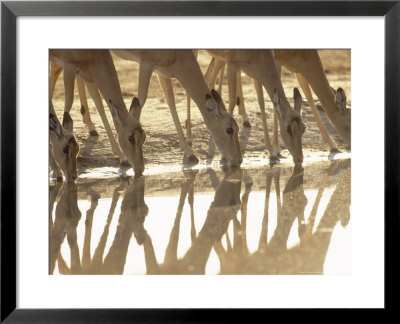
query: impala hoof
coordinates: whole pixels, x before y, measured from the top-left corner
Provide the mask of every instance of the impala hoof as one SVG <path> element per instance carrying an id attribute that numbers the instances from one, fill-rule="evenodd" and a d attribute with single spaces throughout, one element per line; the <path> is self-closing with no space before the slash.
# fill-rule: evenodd
<path id="1" fill-rule="evenodd" d="M 193 154 L 191 155 L 188 157 L 187 156 L 187 160 L 188 162 L 196 164 L 200 162 L 199 161 L 197 157 Z"/>
<path id="2" fill-rule="evenodd" d="M 333 159 L 334 157 L 337 153 L 342 153 L 336 148 L 332 148 L 330 151 L 329 156 L 328 154 L 328 159 Z"/>
<path id="3" fill-rule="evenodd" d="M 123 159 L 125 160 L 120 161 L 120 166 L 129 167 L 130 165 L 129 161 L 127 159 Z"/>
<path id="4" fill-rule="evenodd" d="M 246 127 L 252 128 L 251 127 L 251 126 L 250 122 L 246 120 L 246 121 L 243 122 L 243 126 Z"/>
<path id="5" fill-rule="evenodd" d="M 118 171 L 118 175 L 119 177 L 123 177 L 126 176 L 126 171 L 128 170 L 124 169 L 119 169 Z"/>
<path id="6" fill-rule="evenodd" d="M 278 163 L 279 161 L 279 159 L 277 155 L 274 155 L 269 158 L 270 162 L 270 165 L 274 165 Z"/>
<path id="7" fill-rule="evenodd" d="M 221 167 L 229 167 L 228 162 L 228 160 L 224 157 L 221 158 L 219 163 Z"/>
<path id="8" fill-rule="evenodd" d="M 278 158 L 280 159 L 281 158 L 285 158 L 285 156 L 283 156 L 280 152 L 278 153 L 277 154 Z"/>
<path id="9" fill-rule="evenodd" d="M 300 171 L 304 170 L 304 166 L 303 168 L 302 163 L 296 163 L 294 167 L 294 170 L 299 171 Z"/>
<path id="10" fill-rule="evenodd" d="M 97 131 L 95 130 L 91 130 L 89 133 L 90 136 L 93 136 L 98 137 L 99 135 Z"/>

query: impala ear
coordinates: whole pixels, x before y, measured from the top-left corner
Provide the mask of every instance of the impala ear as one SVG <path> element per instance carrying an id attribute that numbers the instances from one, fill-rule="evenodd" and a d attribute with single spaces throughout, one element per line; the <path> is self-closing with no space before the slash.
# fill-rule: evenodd
<path id="1" fill-rule="evenodd" d="M 63 135 L 62 128 L 62 127 L 57 117 L 51 113 L 49 115 L 49 130 L 53 133 L 58 137 L 60 137 Z"/>
<path id="2" fill-rule="evenodd" d="M 136 97 L 134 97 L 131 104 L 129 112 L 132 117 L 139 121 L 141 113 L 142 108 L 138 98 Z"/>
<path id="3" fill-rule="evenodd" d="M 295 87 L 293 91 L 294 105 L 294 111 L 301 113 L 302 103 L 302 97 L 299 90 Z"/>
<path id="4" fill-rule="evenodd" d="M 111 100 L 110 98 L 108 101 L 108 105 L 112 116 L 114 121 L 122 125 L 122 122 L 118 114 L 118 112 L 117 108 Z"/>
<path id="5" fill-rule="evenodd" d="M 277 111 L 280 117 L 281 119 L 282 117 L 282 111 L 280 107 L 280 98 L 275 88 L 274 90 L 274 100 L 273 98 L 274 106 L 275 110 Z"/>
<path id="6" fill-rule="evenodd" d="M 227 111 L 223 101 L 219 93 L 213 89 L 212 88 L 211 93 L 212 95 L 216 102 L 217 102 L 220 112 L 225 111 L 225 112 Z"/>
<path id="7" fill-rule="evenodd" d="M 214 115 L 219 119 L 220 117 L 220 112 L 219 110 L 217 101 L 209 94 L 207 94 L 206 97 L 206 107 L 208 111 Z"/>
<path id="8" fill-rule="evenodd" d="M 211 90 L 211 94 L 213 97 L 217 102 L 217 103 L 222 102 L 222 98 L 221 97 L 218 93 L 218 92 L 213 89 Z"/>
<path id="9" fill-rule="evenodd" d="M 339 111 L 340 112 L 342 113 L 346 111 L 346 98 L 347 100 L 345 93 L 343 89 L 339 87 L 337 90 L 336 95 L 335 102 L 336 100 L 336 105 Z"/>

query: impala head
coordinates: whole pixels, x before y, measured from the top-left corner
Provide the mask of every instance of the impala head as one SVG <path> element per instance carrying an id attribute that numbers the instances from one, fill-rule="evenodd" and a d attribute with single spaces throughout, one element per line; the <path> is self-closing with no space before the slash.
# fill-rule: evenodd
<path id="1" fill-rule="evenodd" d="M 281 100 L 277 92 L 274 90 L 274 107 L 278 113 L 281 133 L 281 136 L 285 145 L 293 157 L 293 161 L 296 166 L 301 166 L 303 161 L 302 140 L 302 136 L 305 130 L 305 126 L 302 120 L 301 116 L 301 112 L 302 98 L 300 93 L 298 89 L 294 87 L 294 110 L 290 109 L 284 112 L 281 108 Z"/>
<path id="2" fill-rule="evenodd" d="M 61 125 L 58 119 L 54 114 L 50 113 L 49 118 L 50 142 L 51 142 L 53 155 L 56 162 L 64 174 L 65 178 L 68 182 L 74 182 L 77 177 L 77 163 L 76 161 L 79 150 L 79 146 L 74 137 L 72 133 L 73 125 L 72 119 L 67 115 L 69 117 L 63 119 L 63 125 Z"/>
<path id="3" fill-rule="evenodd" d="M 117 108 L 110 99 L 108 103 L 114 122 L 120 126 L 117 129 L 119 141 L 122 150 L 132 167 L 136 176 L 141 176 L 145 168 L 144 164 L 142 148 L 146 138 L 146 134 L 142 128 L 139 119 L 141 110 L 141 106 L 138 99 L 134 96 L 130 109 L 130 114 L 126 114 L 125 118 L 122 118 L 118 112 Z"/>
<path id="4" fill-rule="evenodd" d="M 223 158 L 227 161 L 230 166 L 239 166 L 242 162 L 242 155 L 241 153 L 238 135 L 239 129 L 235 120 L 227 111 L 223 102 L 219 94 L 213 89 L 210 94 L 206 94 L 206 109 L 215 117 L 210 120 L 208 127 L 212 134 L 213 140 L 220 151 Z"/>

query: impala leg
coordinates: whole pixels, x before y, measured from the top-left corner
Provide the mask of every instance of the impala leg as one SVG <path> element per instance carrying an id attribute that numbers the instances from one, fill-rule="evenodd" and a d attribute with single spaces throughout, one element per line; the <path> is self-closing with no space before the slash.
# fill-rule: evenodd
<path id="1" fill-rule="evenodd" d="M 225 64 L 225 62 L 221 60 L 217 59 L 216 58 L 213 64 L 213 61 L 211 62 L 209 68 L 211 65 L 210 71 L 208 74 L 206 71 L 206 78 L 205 76 L 206 83 L 209 89 L 213 89 L 215 86 L 216 81 L 218 74 L 221 69 Z"/>
<path id="2" fill-rule="evenodd" d="M 281 152 L 279 143 L 279 139 L 278 137 L 279 133 L 278 122 L 279 124 L 278 118 L 278 114 L 276 110 L 274 108 L 274 115 L 273 134 L 273 147 L 275 152 L 277 152 L 277 156 L 280 158 L 284 157 L 279 153 Z"/>
<path id="3" fill-rule="evenodd" d="M 278 156 L 271 143 L 270 137 L 269 135 L 265 110 L 265 106 L 263 90 L 261 81 L 256 79 L 253 79 L 254 83 L 255 91 L 256 89 L 257 98 L 260 109 L 263 128 L 264 134 L 264 142 L 265 146 L 269 153 L 270 163 L 272 164 L 276 163 L 279 159 L 278 160 Z"/>
<path id="4" fill-rule="evenodd" d="M 186 91 L 187 107 L 187 118 L 185 123 L 186 133 L 186 141 L 188 145 L 192 146 L 192 134 L 191 130 L 192 126 L 191 121 L 191 98 L 188 92 L 189 91 Z M 210 64 L 207 69 L 206 74 L 206 76 L 209 71 L 213 64 L 210 61 Z M 197 59 L 198 54 L 198 50 L 193 50 L 194 55 Z"/>
<path id="5" fill-rule="evenodd" d="M 204 75 L 204 79 L 206 80 L 207 85 L 209 85 L 208 82 L 209 79 L 210 81 L 211 74 L 214 68 L 215 62 L 216 59 L 213 56 L 210 62 Z"/>
<path id="6" fill-rule="evenodd" d="M 186 90 L 187 108 L 187 117 L 185 125 L 186 127 L 186 141 L 188 145 L 192 146 L 192 137 L 191 126 L 192 128 L 191 119 L 191 99 L 189 94 Z"/>
<path id="7" fill-rule="evenodd" d="M 269 97 L 273 100 L 275 90 L 281 98 L 281 107 L 284 107 L 284 111 L 290 109 L 290 105 L 286 98 L 279 74 L 280 70 L 276 65 L 272 52 L 268 51 L 265 54 L 262 60 L 259 64 L 255 64 L 250 63 L 243 66 L 244 72 L 255 79 L 259 79 L 262 83 Z M 274 149 L 279 155 L 280 149 L 278 142 L 277 123 L 274 129 L 274 136 L 273 140 L 274 144 Z M 278 117 L 275 113 L 274 117 L 274 121 L 278 122 Z M 268 73 L 261 73 L 261 71 L 268 71 Z"/>
<path id="8" fill-rule="evenodd" d="M 217 92 L 218 92 L 220 96 L 222 92 L 222 90 L 223 80 L 225 67 L 225 63 L 224 63 L 221 68 L 220 71 L 219 79 L 218 84 L 218 88 Z"/>
<path id="9" fill-rule="evenodd" d="M 304 93 L 309 104 L 313 114 L 316 120 L 321 133 L 322 137 L 327 144 L 328 144 L 330 149 L 330 154 L 328 155 L 332 158 L 335 153 L 339 152 L 336 145 L 331 139 L 328 134 L 325 128 L 312 96 L 311 90 L 308 83 L 300 73 L 295 73 L 296 77 Z"/>
<path id="10" fill-rule="evenodd" d="M 138 97 L 141 107 L 143 108 L 147 99 L 148 92 L 151 76 L 153 72 L 153 68 L 151 64 L 144 62 L 141 61 L 140 64 L 139 71 L 138 92 Z M 140 118 L 140 113 L 139 116 L 138 121 Z"/>
<path id="11" fill-rule="evenodd" d="M 55 86 L 57 80 L 60 74 L 63 69 L 62 67 L 53 62 L 50 62 L 50 98 L 53 98 Z"/>
<path id="12" fill-rule="evenodd" d="M 89 110 L 85 88 L 84 83 L 82 80 L 77 78 L 76 80 L 81 106 L 81 111 L 80 111 L 83 118 L 83 121 L 85 124 L 89 129 L 89 134 L 92 136 L 98 136 L 98 134 L 95 128 L 95 126 L 91 120 Z"/>
<path id="13" fill-rule="evenodd" d="M 235 64 L 228 62 L 227 65 L 227 75 L 228 81 L 229 101 L 229 107 L 228 112 L 233 115 L 233 111 L 236 104 L 236 98 L 237 78 L 238 68 Z"/>
<path id="14" fill-rule="evenodd" d="M 278 158 L 284 157 L 279 153 L 281 152 L 279 142 L 279 127 L 278 114 L 276 110 L 274 109 L 273 108 L 274 114 L 273 133 L 273 146 L 274 150 L 277 154 Z M 278 74 L 278 75 L 281 79 L 282 65 L 278 64 L 277 64 L 276 63 Z"/>
<path id="15" fill-rule="evenodd" d="M 64 79 L 65 97 L 64 112 L 63 121 L 63 125 L 66 120 L 71 119 L 70 115 L 69 113 L 72 107 L 74 96 L 75 71 L 73 68 L 69 67 L 65 67 L 64 72 Z"/>
<path id="16" fill-rule="evenodd" d="M 113 153 L 119 157 L 120 161 L 121 164 L 126 162 L 127 161 L 120 149 L 115 139 L 114 135 L 107 118 L 105 114 L 104 106 L 102 101 L 98 90 L 94 84 L 87 81 L 86 86 L 93 100 L 101 118 L 105 128 L 108 137 L 110 141 L 111 146 Z M 117 127 L 117 125 L 114 126 Z"/>
<path id="17" fill-rule="evenodd" d="M 180 145 L 184 152 L 186 158 L 191 162 L 196 162 L 197 164 L 198 160 L 194 153 L 193 149 L 186 143 L 181 125 L 179 119 L 176 109 L 173 90 L 172 87 L 171 79 L 158 74 L 159 82 L 161 86 L 168 105 L 170 109 L 171 115 L 176 128 L 179 141 Z"/>
<path id="18" fill-rule="evenodd" d="M 237 74 L 237 102 L 239 109 L 239 114 L 242 116 L 243 124 L 246 127 L 251 127 L 249 120 L 249 118 L 246 112 L 244 104 L 242 86 L 242 82 L 241 71 L 239 70 Z"/>

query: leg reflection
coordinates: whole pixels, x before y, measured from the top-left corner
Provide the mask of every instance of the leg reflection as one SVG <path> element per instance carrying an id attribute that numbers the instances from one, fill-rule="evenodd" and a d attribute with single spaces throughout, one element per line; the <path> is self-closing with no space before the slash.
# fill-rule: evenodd
<path id="1" fill-rule="evenodd" d="M 155 255 L 150 236 L 147 235 L 144 243 L 144 247 L 147 270 L 147 274 L 204 274 L 207 261 L 214 243 L 220 241 L 222 236 L 226 231 L 230 221 L 235 217 L 240 207 L 240 192 L 242 173 L 241 169 L 239 169 L 225 171 L 225 176 L 218 186 L 212 203 L 208 211 L 206 219 L 201 230 L 193 241 L 191 246 L 182 259 L 176 259 L 176 241 L 177 235 L 175 232 L 179 222 L 180 217 L 178 208 L 177 216 L 170 238 L 169 248 L 175 253 L 169 252 L 170 257 L 166 258 L 166 262 L 160 265 L 156 261 Z"/>

